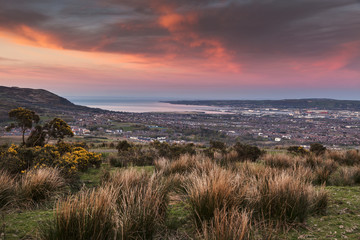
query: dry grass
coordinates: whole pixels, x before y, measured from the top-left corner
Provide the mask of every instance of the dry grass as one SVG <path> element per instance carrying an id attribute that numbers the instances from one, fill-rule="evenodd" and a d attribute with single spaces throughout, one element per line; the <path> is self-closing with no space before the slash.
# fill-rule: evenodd
<path id="1" fill-rule="evenodd" d="M 116 192 L 114 188 L 110 187 L 106 187 L 95 190 L 89 190 L 81 192 L 74 196 L 69 197 L 63 201 L 59 201 L 56 206 L 55 215 L 53 222 L 49 222 L 45 228 L 40 228 L 41 235 L 40 238 L 48 240 L 55 239 L 83 240 L 92 239 L 96 240 L 107 239 L 113 239 L 116 235 L 115 206 Z"/>
<path id="2" fill-rule="evenodd" d="M 47 200 L 53 199 L 60 194 L 62 194 L 66 188 L 66 183 L 64 179 L 60 174 L 59 170 L 54 168 L 44 168 L 42 169 L 32 170 L 23 175 L 20 181 L 19 188 L 18 190 L 19 194 L 20 201 L 27 205 L 35 205 L 44 201 Z"/>
<path id="3" fill-rule="evenodd" d="M 186 155 L 181 155 L 178 159 L 171 161 L 167 159 L 163 158 L 161 158 L 155 161 L 155 167 L 158 171 L 162 171 L 165 176 L 167 176 L 173 174 L 187 174 L 197 169 L 197 170 L 202 171 L 208 171 L 213 168 L 216 164 L 209 158 L 201 154 L 194 155 L 190 155 L 184 154 Z"/>
<path id="4" fill-rule="evenodd" d="M 265 174 L 258 184 L 258 195 L 255 206 L 255 211 L 259 214 L 258 217 L 276 221 L 281 224 L 296 223 L 296 222 L 303 223 L 308 215 L 311 203 L 311 194 L 309 190 L 310 185 L 300 179 L 283 172 L 273 176 Z"/>
<path id="5" fill-rule="evenodd" d="M 333 160 L 341 165 L 353 166 L 354 165 L 360 165 L 360 152 L 357 150 L 350 150 L 346 151 L 327 151 L 325 156 Z"/>
<path id="6" fill-rule="evenodd" d="M 167 195 L 168 191 L 167 184 L 156 174 L 149 177 L 147 182 L 136 186 L 129 187 L 125 187 L 120 190 L 121 192 L 117 199 L 118 229 L 118 235 L 120 239 L 152 239 L 156 232 L 160 229 L 164 222 L 168 201 Z"/>
<path id="7" fill-rule="evenodd" d="M 199 234 L 203 240 L 235 240 L 243 240 L 250 239 L 251 226 L 250 222 L 251 218 L 250 214 L 244 211 L 242 212 L 235 208 L 227 210 L 223 209 L 221 210 L 217 209 L 215 210 L 213 219 L 208 222 L 203 222 L 201 232 L 200 230 Z"/>
<path id="8" fill-rule="evenodd" d="M 16 183 L 12 176 L 6 172 L 4 171 L 0 171 L 0 209 L 2 209 L 8 207 L 16 202 L 17 196 L 16 187 Z"/>
<path id="9" fill-rule="evenodd" d="M 55 220 L 49 223 L 41 235 L 43 239 L 148 239 L 152 239 L 161 228 L 164 222 L 168 201 L 168 184 L 159 174 L 155 173 L 151 175 L 131 169 L 116 172 L 109 178 L 103 186 L 98 189 L 84 191 L 63 201 L 59 201 L 56 208 L 55 216 Z"/>
<path id="10" fill-rule="evenodd" d="M 286 169 L 292 167 L 297 161 L 298 163 L 298 157 L 292 157 L 286 154 L 266 154 L 261 158 L 263 162 L 264 160 L 265 165 L 275 168 Z"/>

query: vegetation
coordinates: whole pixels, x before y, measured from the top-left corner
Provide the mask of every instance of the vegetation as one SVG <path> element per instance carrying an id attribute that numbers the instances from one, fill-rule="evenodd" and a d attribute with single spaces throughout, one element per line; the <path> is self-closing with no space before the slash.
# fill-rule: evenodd
<path id="1" fill-rule="evenodd" d="M 15 238 L 58 239 L 245 239 L 289 239 L 306 238 L 308 233 L 320 238 L 354 236 L 360 233 L 356 224 L 359 214 L 357 193 L 360 182 L 360 152 L 355 150 L 341 151 L 330 151 L 319 145 L 314 145 L 310 151 L 296 147 L 290 148 L 289 153 L 284 152 L 279 154 L 267 153 L 257 147 L 240 143 L 230 146 L 218 141 L 212 141 L 208 147 L 191 144 L 172 144 L 157 142 L 145 145 L 122 141 L 112 145 L 118 149 L 117 155 L 102 155 L 89 151 L 87 143 L 66 143 L 62 140 L 68 129 L 66 123 L 58 119 L 53 122 L 54 129 L 45 125 L 37 130 L 48 130 L 44 136 L 60 140 L 55 144 L 41 144 L 37 146 L 13 145 L 0 147 L 0 206 L 3 216 L 0 237 L 12 233 Z M 318 227 L 325 232 L 314 234 Z M 28 223 L 22 224 L 23 219 L 29 219 Z M 342 222 L 336 218 L 352 222 Z M 17 227 L 21 233 L 16 232 Z"/>

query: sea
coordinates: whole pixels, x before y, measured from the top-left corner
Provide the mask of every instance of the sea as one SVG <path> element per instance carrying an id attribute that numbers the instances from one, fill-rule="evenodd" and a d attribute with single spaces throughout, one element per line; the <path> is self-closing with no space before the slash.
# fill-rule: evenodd
<path id="1" fill-rule="evenodd" d="M 164 99 L 142 99 L 124 98 L 102 97 L 91 98 L 89 97 L 70 97 L 72 96 L 66 98 L 75 104 L 89 107 L 121 112 L 147 113 L 148 112 L 175 112 L 179 113 L 184 112 L 194 112 L 210 114 L 227 114 L 226 108 L 222 108 L 213 106 L 191 105 L 176 104 L 166 103 Z"/>

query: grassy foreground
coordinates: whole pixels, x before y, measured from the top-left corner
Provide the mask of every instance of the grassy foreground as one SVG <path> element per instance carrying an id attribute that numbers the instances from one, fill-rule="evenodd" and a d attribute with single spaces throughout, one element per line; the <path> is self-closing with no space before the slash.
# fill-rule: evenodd
<path id="1" fill-rule="evenodd" d="M 325 188 L 329 194 L 329 204 L 327 212 L 325 215 L 310 216 L 304 226 L 280 235 L 273 238 L 284 239 L 359 239 L 360 233 L 360 188 L 357 186 L 328 186 Z M 42 208 L 33 210 L 20 210 L 3 213 L 1 217 L 0 224 L 2 234 L 0 240 L 7 239 L 36 239 L 37 230 L 46 220 L 50 220 L 53 215 L 53 210 L 49 207 L 43 206 Z M 166 221 L 166 225 L 170 231 L 175 231 L 184 233 L 190 228 L 194 228 L 191 219 L 188 206 L 183 202 L 175 194 L 170 197 L 170 203 L 167 212 L 168 216 Z M 100 183 L 100 177 L 102 169 L 93 169 L 81 175 L 81 179 L 82 183 L 89 187 L 97 187 Z M 150 172 L 154 167 L 143 167 Z"/>

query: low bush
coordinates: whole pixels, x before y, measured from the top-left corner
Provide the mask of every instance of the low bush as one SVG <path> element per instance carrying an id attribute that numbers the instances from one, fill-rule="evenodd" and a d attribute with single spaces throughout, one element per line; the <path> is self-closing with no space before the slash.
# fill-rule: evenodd
<path id="1" fill-rule="evenodd" d="M 326 149 L 327 148 L 322 145 L 323 144 L 318 143 L 314 143 L 310 145 L 310 152 L 313 153 L 318 156 L 325 154 Z"/>
<path id="2" fill-rule="evenodd" d="M 238 161 L 244 161 L 249 160 L 254 162 L 255 161 L 264 153 L 256 146 L 253 146 L 245 144 L 242 144 L 238 142 L 233 146 L 233 148 L 237 153 L 238 157 Z"/>

